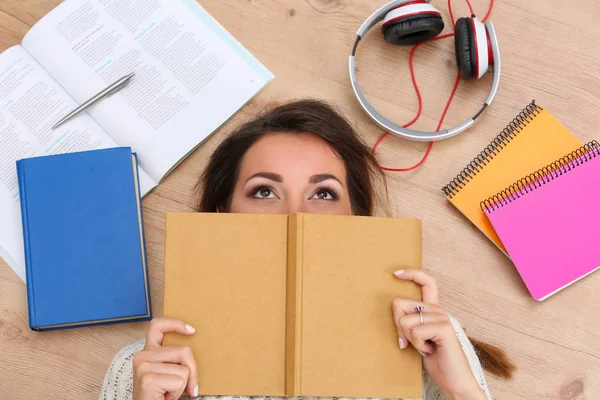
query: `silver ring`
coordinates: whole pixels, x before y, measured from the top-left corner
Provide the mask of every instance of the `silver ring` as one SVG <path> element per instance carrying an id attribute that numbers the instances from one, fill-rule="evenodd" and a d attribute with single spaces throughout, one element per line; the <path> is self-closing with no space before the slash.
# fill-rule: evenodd
<path id="1" fill-rule="evenodd" d="M 420 316 L 420 324 L 423 325 L 424 323 L 423 312 L 424 306 L 417 306 L 416 309 Z"/>

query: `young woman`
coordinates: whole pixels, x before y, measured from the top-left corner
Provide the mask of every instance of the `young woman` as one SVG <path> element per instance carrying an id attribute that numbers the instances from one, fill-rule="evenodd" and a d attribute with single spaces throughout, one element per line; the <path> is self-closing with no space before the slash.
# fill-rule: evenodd
<path id="1" fill-rule="evenodd" d="M 369 150 L 346 120 L 330 106 L 318 101 L 304 100 L 279 106 L 245 123 L 220 144 L 212 156 L 199 182 L 201 194 L 198 209 L 204 212 L 264 213 L 322 213 L 371 216 L 378 198 L 375 188 L 386 181 Z M 394 273 L 399 280 L 411 280 L 422 286 L 423 303 L 398 298 L 391 305 L 398 336 L 399 352 L 412 345 L 423 355 L 425 378 L 424 399 L 491 399 L 481 364 L 494 366 L 496 373 L 505 376 L 510 374 L 510 364 L 473 345 L 459 324 L 439 304 L 437 284 L 433 277 L 420 270 L 407 270 Z M 155 318 L 150 324 L 146 338 L 121 350 L 114 358 L 106 375 L 100 400 L 115 400 L 178 399 L 184 394 L 194 397 L 198 392 L 197 363 L 188 347 L 162 347 L 164 333 L 173 332 L 191 336 L 196 330 L 182 321 L 169 318 Z M 423 306 L 423 321 L 416 310 L 416 306 Z M 196 355 L 200 363 L 202 355 Z"/>

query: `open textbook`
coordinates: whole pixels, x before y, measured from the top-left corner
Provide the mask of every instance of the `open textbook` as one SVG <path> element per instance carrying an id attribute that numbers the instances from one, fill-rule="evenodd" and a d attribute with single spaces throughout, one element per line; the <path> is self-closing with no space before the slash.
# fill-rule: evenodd
<path id="1" fill-rule="evenodd" d="M 67 0 L 41 19 L 25 36 L 21 45 L 10 48 L 0 55 L 0 255 L 24 281 L 25 277 L 21 215 L 15 161 L 22 158 L 121 146 L 130 146 L 138 154 L 141 191 L 144 196 L 182 160 L 273 79 L 273 75 L 203 9 L 193 0 Z M 101 101 L 53 131 L 52 126 L 73 109 L 121 77 L 132 72 L 136 75 L 127 87 L 109 98 Z"/>

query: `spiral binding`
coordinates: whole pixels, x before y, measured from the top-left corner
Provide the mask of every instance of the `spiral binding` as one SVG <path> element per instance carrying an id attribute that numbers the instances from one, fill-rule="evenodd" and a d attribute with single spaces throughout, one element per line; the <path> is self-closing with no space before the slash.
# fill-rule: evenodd
<path id="1" fill-rule="evenodd" d="M 521 179 L 497 194 L 481 202 L 480 206 L 482 211 L 490 213 L 527 194 L 557 178 L 562 175 L 600 155 L 600 144 L 594 140 L 565 156 Z"/>
<path id="2" fill-rule="evenodd" d="M 513 139 L 520 133 L 525 126 L 544 109 L 536 104 L 534 99 L 530 104 L 525 107 L 490 143 L 480 154 L 476 157 L 447 185 L 442 188 L 448 199 L 451 199 L 475 176 Z"/>

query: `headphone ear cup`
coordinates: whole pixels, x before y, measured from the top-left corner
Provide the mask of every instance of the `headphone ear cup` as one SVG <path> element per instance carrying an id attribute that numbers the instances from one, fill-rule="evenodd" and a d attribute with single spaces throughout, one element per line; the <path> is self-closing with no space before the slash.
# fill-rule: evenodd
<path id="1" fill-rule="evenodd" d="M 432 14 L 418 15 L 409 16 L 390 21 L 382 26 L 384 38 L 387 42 L 396 45 L 413 45 L 436 37 L 444 28 L 444 23 L 441 16 Z"/>
<path id="2" fill-rule="evenodd" d="M 455 28 L 455 54 L 457 67 L 461 77 L 464 80 L 469 80 L 476 77 L 476 62 L 475 39 L 475 35 L 473 31 L 473 26 L 471 22 L 471 18 L 460 18 L 456 21 Z"/>

